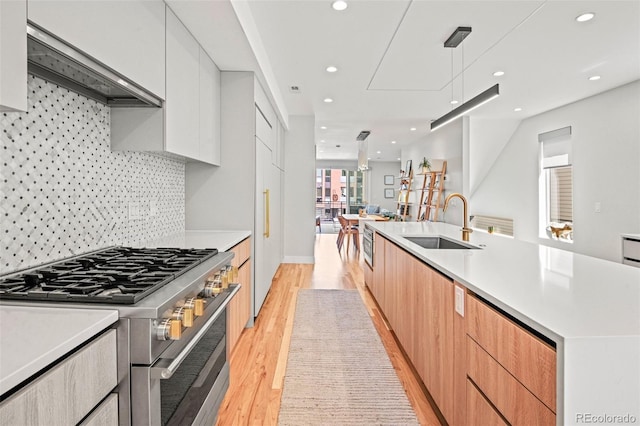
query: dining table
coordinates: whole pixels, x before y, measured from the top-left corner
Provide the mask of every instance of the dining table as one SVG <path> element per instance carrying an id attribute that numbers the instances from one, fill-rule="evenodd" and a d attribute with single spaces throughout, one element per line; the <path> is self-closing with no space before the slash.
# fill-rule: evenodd
<path id="1" fill-rule="evenodd" d="M 342 215 L 347 222 L 347 226 L 358 226 L 360 229 L 360 221 L 387 221 L 391 218 L 383 216 L 374 214 L 366 214 L 362 215 L 358 214 L 344 214 Z M 346 234 L 347 240 L 347 254 L 350 241 L 350 234 Z"/>

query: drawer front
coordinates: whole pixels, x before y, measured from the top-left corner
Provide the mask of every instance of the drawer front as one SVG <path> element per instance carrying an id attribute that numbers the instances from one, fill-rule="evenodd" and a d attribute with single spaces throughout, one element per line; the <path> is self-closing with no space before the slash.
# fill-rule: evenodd
<path id="1" fill-rule="evenodd" d="M 118 394 L 112 393 L 92 412 L 90 416 L 85 419 L 79 426 L 118 426 Z"/>
<path id="2" fill-rule="evenodd" d="M 507 318 L 472 295 L 467 295 L 467 334 L 485 350 L 519 381 L 522 383 L 552 410 L 556 411 L 556 354 L 554 349 L 540 339 Z"/>
<path id="3" fill-rule="evenodd" d="M 508 425 L 494 408 L 490 404 L 485 397 L 476 387 L 471 380 L 467 379 L 466 391 L 467 409 L 466 413 L 467 417 L 466 424 L 470 425 L 499 426 L 504 426 Z"/>
<path id="4" fill-rule="evenodd" d="M 251 245 L 250 238 L 248 238 L 243 241 L 232 248 L 231 250 L 235 255 L 232 261 L 232 266 L 239 266 L 243 264 L 250 256 L 251 252 Z"/>
<path id="5" fill-rule="evenodd" d="M 623 264 L 624 264 L 640 268 L 640 260 L 635 261 L 637 260 L 626 259 L 627 258 L 623 259 Z"/>
<path id="6" fill-rule="evenodd" d="M 556 425 L 555 414 L 510 374 L 484 350 L 470 338 L 467 343 L 468 375 L 487 398 L 500 412 L 508 422 L 514 425 Z"/>
<path id="7" fill-rule="evenodd" d="M 105 396 L 114 389 L 117 383 L 116 342 L 116 330 L 110 330 L 99 338 L 69 357 L 33 382 L 23 388 L 0 405 L 0 414 L 3 424 L 24 425 L 76 424 L 92 410 Z"/>
<path id="8" fill-rule="evenodd" d="M 632 259 L 640 261 L 640 241 L 625 238 L 623 241 L 623 257 Z"/>

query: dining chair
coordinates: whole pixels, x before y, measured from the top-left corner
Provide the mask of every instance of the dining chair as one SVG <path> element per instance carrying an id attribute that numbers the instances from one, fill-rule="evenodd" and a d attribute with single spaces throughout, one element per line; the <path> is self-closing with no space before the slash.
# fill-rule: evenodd
<path id="1" fill-rule="evenodd" d="M 342 216 L 337 216 L 341 226 L 337 241 L 338 250 L 341 251 L 344 242 L 344 238 L 347 237 L 347 245 L 346 250 L 348 254 L 349 251 L 349 240 L 353 238 L 353 243 L 357 251 L 361 250 L 360 249 L 359 242 L 359 230 L 357 225 L 349 225 L 349 222 Z"/>

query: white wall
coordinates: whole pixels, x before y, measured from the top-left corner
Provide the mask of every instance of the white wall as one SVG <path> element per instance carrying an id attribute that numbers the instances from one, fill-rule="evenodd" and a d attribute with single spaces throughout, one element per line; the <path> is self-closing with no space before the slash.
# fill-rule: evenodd
<path id="1" fill-rule="evenodd" d="M 314 263 L 315 225 L 315 131 L 315 118 L 311 116 L 289 116 L 289 130 L 285 135 L 285 144 L 284 209 L 284 263 Z"/>
<path id="2" fill-rule="evenodd" d="M 620 261 L 621 249 L 620 232 L 640 233 L 640 81 L 636 81 L 603 93 L 524 120 L 517 129 L 493 166 L 470 200 L 471 213 L 514 218 L 514 238 L 543 244 L 615 261 Z M 539 145 L 538 134 L 566 126 L 572 126 L 574 189 L 574 244 L 567 244 L 539 237 L 538 214 Z M 601 202 L 601 213 L 594 213 L 595 202 Z M 481 140 L 471 140 L 471 144 L 482 144 Z"/>
<path id="3" fill-rule="evenodd" d="M 435 131 L 430 133 L 402 150 L 401 157 L 402 168 L 410 158 L 413 164 L 414 174 L 420 172 L 418 165 L 424 157 L 430 160 L 447 160 L 447 165 L 446 179 L 444 183 L 445 190 L 443 196 L 442 203 L 444 203 L 444 197 L 450 193 L 463 191 L 463 165 L 462 161 L 463 143 L 468 122 L 468 117 L 463 117 Z M 455 198 L 445 214 L 440 211 L 438 221 L 461 225 L 463 217 L 462 203 Z M 414 221 L 417 214 L 417 209 L 412 208 L 411 213 Z M 432 162 L 432 169 L 440 168 L 440 163 Z"/>
<path id="4" fill-rule="evenodd" d="M 382 208 L 393 212 L 396 210 L 397 192 L 399 185 L 398 179 L 401 166 L 401 161 L 369 161 L 370 170 L 367 177 L 368 182 L 367 195 L 367 204 L 378 205 Z M 394 189 L 394 197 L 390 199 L 384 197 L 385 188 L 390 188 Z M 394 177 L 394 183 L 391 185 L 384 185 L 384 175 L 390 175 Z"/>

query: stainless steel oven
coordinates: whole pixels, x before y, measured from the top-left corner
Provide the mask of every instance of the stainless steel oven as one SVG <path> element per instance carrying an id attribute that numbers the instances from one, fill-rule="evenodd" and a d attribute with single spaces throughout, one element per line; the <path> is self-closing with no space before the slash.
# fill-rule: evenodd
<path id="1" fill-rule="evenodd" d="M 119 315 L 117 328 L 118 344 L 118 399 L 119 425 L 211 425 L 215 423 L 217 412 L 229 384 L 229 370 L 226 346 L 226 312 L 228 304 L 240 288 L 240 284 L 233 284 L 237 278 L 237 269 L 229 266 L 234 254 L 210 249 L 146 248 L 113 247 L 92 252 L 0 277 L 2 303 L 41 305 L 51 307 L 80 307 L 117 310 Z"/>
<path id="2" fill-rule="evenodd" d="M 132 420 L 133 425 L 215 425 L 218 410 L 229 385 L 229 369 L 226 346 L 226 307 L 233 293 L 217 306 L 211 306 L 203 316 L 196 319 L 192 328 L 188 329 L 179 341 L 174 341 L 151 365 L 138 365 L 134 363 L 131 368 Z"/>
<path id="3" fill-rule="evenodd" d="M 363 234 L 363 254 L 365 262 L 371 267 L 373 267 L 374 240 L 374 236 L 373 235 L 374 231 L 365 224 Z"/>

